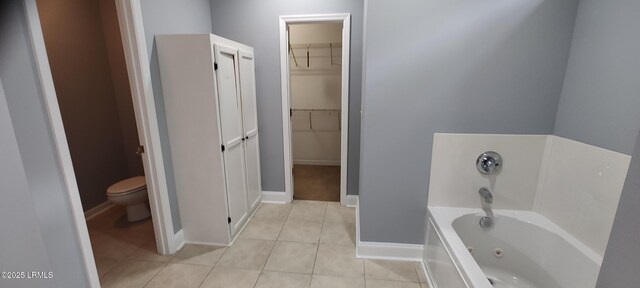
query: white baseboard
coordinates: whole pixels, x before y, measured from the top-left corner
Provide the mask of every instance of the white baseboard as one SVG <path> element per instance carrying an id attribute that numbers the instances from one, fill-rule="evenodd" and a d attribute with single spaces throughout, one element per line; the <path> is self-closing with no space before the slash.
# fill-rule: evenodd
<path id="1" fill-rule="evenodd" d="M 219 243 L 211 242 L 207 242 L 189 241 L 184 242 L 187 244 L 198 245 L 215 246 L 220 246 L 222 247 L 229 246 L 232 244 Z"/>
<path id="2" fill-rule="evenodd" d="M 345 206 L 350 207 L 356 207 L 358 202 L 358 195 L 346 195 L 345 204 Z"/>
<path id="3" fill-rule="evenodd" d="M 312 160 L 296 159 L 298 160 L 293 160 L 293 164 L 296 165 L 308 165 L 327 166 L 340 166 L 341 164 L 340 159 L 333 161 L 335 160 Z"/>
<path id="4" fill-rule="evenodd" d="M 114 206 L 114 204 L 109 201 L 105 201 L 105 202 L 98 205 L 84 212 L 85 218 L 85 220 L 89 220 L 94 217 L 104 212 Z"/>
<path id="5" fill-rule="evenodd" d="M 414 261 L 421 261 L 424 248 L 424 245 L 414 244 L 392 243 L 366 242 L 358 242 L 356 249 L 356 255 L 358 258 L 369 259 L 382 259 L 391 260 Z"/>
<path id="6" fill-rule="evenodd" d="M 424 245 L 414 244 L 392 243 L 364 242 L 360 240 L 359 197 L 355 196 L 356 206 L 356 257 L 363 259 L 378 259 L 391 260 L 414 261 L 422 261 L 423 257 Z"/>
<path id="7" fill-rule="evenodd" d="M 184 233 L 182 229 L 181 229 L 176 233 L 175 233 L 172 245 L 172 247 L 170 247 L 170 251 L 172 254 L 178 251 L 184 247 L 186 243 Z"/>
<path id="8" fill-rule="evenodd" d="M 265 203 L 272 203 L 283 204 L 288 203 L 290 202 L 285 192 L 273 191 L 262 191 L 262 202 Z"/>

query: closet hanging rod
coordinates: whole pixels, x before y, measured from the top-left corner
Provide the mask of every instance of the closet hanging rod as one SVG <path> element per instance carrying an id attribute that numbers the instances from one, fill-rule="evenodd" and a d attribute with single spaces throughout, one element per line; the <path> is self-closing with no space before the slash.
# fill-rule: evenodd
<path id="1" fill-rule="evenodd" d="M 310 112 L 322 112 L 320 111 L 327 112 L 339 112 L 342 110 L 340 109 L 292 109 L 292 111 Z"/>
<path id="2" fill-rule="evenodd" d="M 295 48 L 293 49 L 308 48 L 341 48 L 343 44 L 339 43 L 303 43 L 291 44 L 290 42 L 290 47 Z"/>

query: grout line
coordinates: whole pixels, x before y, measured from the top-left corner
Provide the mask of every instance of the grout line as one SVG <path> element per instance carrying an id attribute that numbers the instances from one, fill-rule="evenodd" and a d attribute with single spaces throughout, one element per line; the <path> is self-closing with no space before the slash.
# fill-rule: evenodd
<path id="1" fill-rule="evenodd" d="M 201 282 L 197 287 L 201 287 L 205 284 L 204 283 L 213 271 L 213 270 L 215 266 L 216 265 L 212 266 L 208 273 L 205 276 Z M 217 265 L 217 260 L 216 263 Z"/>
<path id="2" fill-rule="evenodd" d="M 150 278 L 142 287 L 146 287 L 154 278 L 158 276 L 163 269 L 167 266 L 167 263 L 163 263 L 165 264 L 153 275 L 154 276 Z"/>
<path id="3" fill-rule="evenodd" d="M 204 283 L 205 279 L 206 280 L 213 270 L 214 265 L 213 267 L 212 265 L 208 272 L 203 279 L 202 279 L 197 287 L 201 287 Z"/>

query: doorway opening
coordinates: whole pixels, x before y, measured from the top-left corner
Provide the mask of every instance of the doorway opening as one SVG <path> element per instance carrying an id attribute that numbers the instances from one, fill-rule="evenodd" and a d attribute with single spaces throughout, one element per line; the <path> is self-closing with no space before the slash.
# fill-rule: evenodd
<path id="1" fill-rule="evenodd" d="M 283 108 L 283 125 L 285 165 L 285 193 L 288 201 L 301 200 L 336 201 L 346 205 L 346 187 L 348 124 L 349 51 L 350 31 L 350 14 L 345 14 L 322 15 L 281 16 L 280 20 Z"/>
<path id="2" fill-rule="evenodd" d="M 73 176 L 66 176 L 71 199 L 81 199 L 82 207 L 75 201 L 71 201 L 73 212 L 80 221 L 86 221 L 89 234 L 79 229 L 78 236 L 82 246 L 91 285 L 97 285 L 94 260 L 101 275 L 107 271 L 103 267 L 112 267 L 119 261 L 134 255 L 169 253 L 171 249 L 167 243 L 165 215 L 154 199 L 157 195 L 157 168 L 149 164 L 149 157 L 141 143 L 148 143 L 146 121 L 140 114 L 141 105 L 132 94 L 134 83 L 129 83 L 129 71 L 125 55 L 131 43 L 123 45 L 123 36 L 131 32 L 120 31 L 122 2 L 119 9 L 115 0 L 85 1 L 52 1 L 37 0 L 28 2 L 27 7 L 35 50 L 42 79 L 52 79 L 43 84 L 44 93 L 51 113 L 63 117 L 54 119 L 52 124 L 64 172 Z M 147 145 L 148 150 L 153 153 L 155 145 Z"/>

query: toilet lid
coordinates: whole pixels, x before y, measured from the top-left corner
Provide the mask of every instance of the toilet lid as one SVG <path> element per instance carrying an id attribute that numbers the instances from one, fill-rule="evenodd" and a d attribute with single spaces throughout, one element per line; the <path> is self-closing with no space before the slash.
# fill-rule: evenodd
<path id="1" fill-rule="evenodd" d="M 118 182 L 112 185 L 107 189 L 107 193 L 112 194 L 118 194 L 136 191 L 146 187 L 146 181 L 144 176 L 138 176 L 130 178 Z"/>

